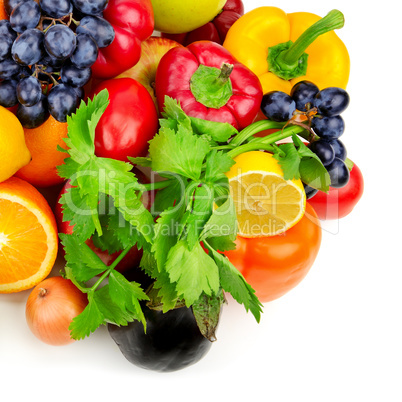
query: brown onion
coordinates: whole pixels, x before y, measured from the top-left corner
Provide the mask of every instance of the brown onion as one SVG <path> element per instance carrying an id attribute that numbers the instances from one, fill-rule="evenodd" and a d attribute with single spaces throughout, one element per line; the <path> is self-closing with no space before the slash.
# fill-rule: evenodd
<path id="1" fill-rule="evenodd" d="M 69 327 L 72 320 L 83 311 L 88 303 L 86 295 L 79 290 L 71 281 L 60 276 L 56 276 L 47 279 L 38 284 L 32 291 L 28 298 L 26 306 L 26 319 L 29 327 L 32 332 L 37 338 L 46 343 L 52 345 L 66 345 L 75 341 L 70 335 Z"/>

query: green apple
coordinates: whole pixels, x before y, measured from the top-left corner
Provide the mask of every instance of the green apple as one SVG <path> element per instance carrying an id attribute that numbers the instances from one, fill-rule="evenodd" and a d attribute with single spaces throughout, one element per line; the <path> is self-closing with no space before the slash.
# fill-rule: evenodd
<path id="1" fill-rule="evenodd" d="M 210 21 L 221 11 L 227 0 L 151 0 L 153 7 L 155 22 L 155 30 L 165 33 L 169 33 L 174 34 L 188 32 L 200 27 Z"/>

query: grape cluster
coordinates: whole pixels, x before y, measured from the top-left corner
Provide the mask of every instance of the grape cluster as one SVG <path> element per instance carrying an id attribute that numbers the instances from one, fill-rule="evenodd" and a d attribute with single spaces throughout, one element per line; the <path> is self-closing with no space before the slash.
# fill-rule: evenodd
<path id="1" fill-rule="evenodd" d="M 84 94 L 83 86 L 91 79 L 91 67 L 98 57 L 99 48 L 106 47 L 113 41 L 115 33 L 111 24 L 103 18 L 102 13 L 109 0 L 4 0 L 4 6 L 10 20 L 0 20 L 0 106 L 11 107 L 18 105 L 16 114 L 23 126 L 27 128 L 39 127 L 51 115 L 60 122 L 66 122 L 67 116 L 75 111 Z"/>
<path id="2" fill-rule="evenodd" d="M 338 188 L 345 186 L 349 180 L 349 170 L 345 163 L 347 152 L 345 146 L 338 138 L 344 133 L 345 124 L 341 114 L 348 107 L 350 99 L 348 94 L 344 89 L 336 87 L 330 87 L 320 90 L 314 83 L 307 81 L 301 81 L 294 85 L 289 95 L 280 91 L 272 91 L 265 94 L 262 99 L 261 110 L 268 119 L 278 122 L 286 122 L 290 120 L 297 114 L 305 114 L 309 121 L 312 133 L 320 137 L 309 144 L 309 149 L 318 156 L 330 175 L 331 187 Z M 306 196 L 311 199 L 318 191 L 305 184 Z"/>

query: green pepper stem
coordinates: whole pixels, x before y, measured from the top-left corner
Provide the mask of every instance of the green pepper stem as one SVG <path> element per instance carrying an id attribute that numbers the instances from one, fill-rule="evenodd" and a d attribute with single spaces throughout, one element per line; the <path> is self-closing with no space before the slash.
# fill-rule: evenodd
<path id="1" fill-rule="evenodd" d="M 297 40 L 293 44 L 291 41 L 273 46 L 269 48 L 268 57 L 269 71 L 286 80 L 292 79 L 306 74 L 307 66 L 307 60 L 308 56 L 305 52 L 308 47 L 320 36 L 335 29 L 343 28 L 344 24 L 344 15 L 338 10 L 332 10 L 324 17 L 319 20 L 303 32 Z"/>

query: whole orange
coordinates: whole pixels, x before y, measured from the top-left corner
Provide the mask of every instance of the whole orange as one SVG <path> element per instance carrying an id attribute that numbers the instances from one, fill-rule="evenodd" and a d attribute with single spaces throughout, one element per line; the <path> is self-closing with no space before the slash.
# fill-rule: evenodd
<path id="1" fill-rule="evenodd" d="M 4 1 L 2 0 L 0 0 L 0 20 L 4 19 L 8 19 L 8 16 L 6 12 L 5 13 L 4 5 Z"/>
<path id="2" fill-rule="evenodd" d="M 16 172 L 16 176 L 25 180 L 36 187 L 46 187 L 62 183 L 64 179 L 60 178 L 57 173 L 57 166 L 61 165 L 65 159 L 70 155 L 66 153 L 58 150 L 58 145 L 66 150 L 66 145 L 63 139 L 67 137 L 67 123 L 63 123 L 59 122 L 50 116 L 47 121 L 38 127 L 33 129 L 24 129 L 25 135 L 25 142 L 32 156 L 31 162 Z"/>

